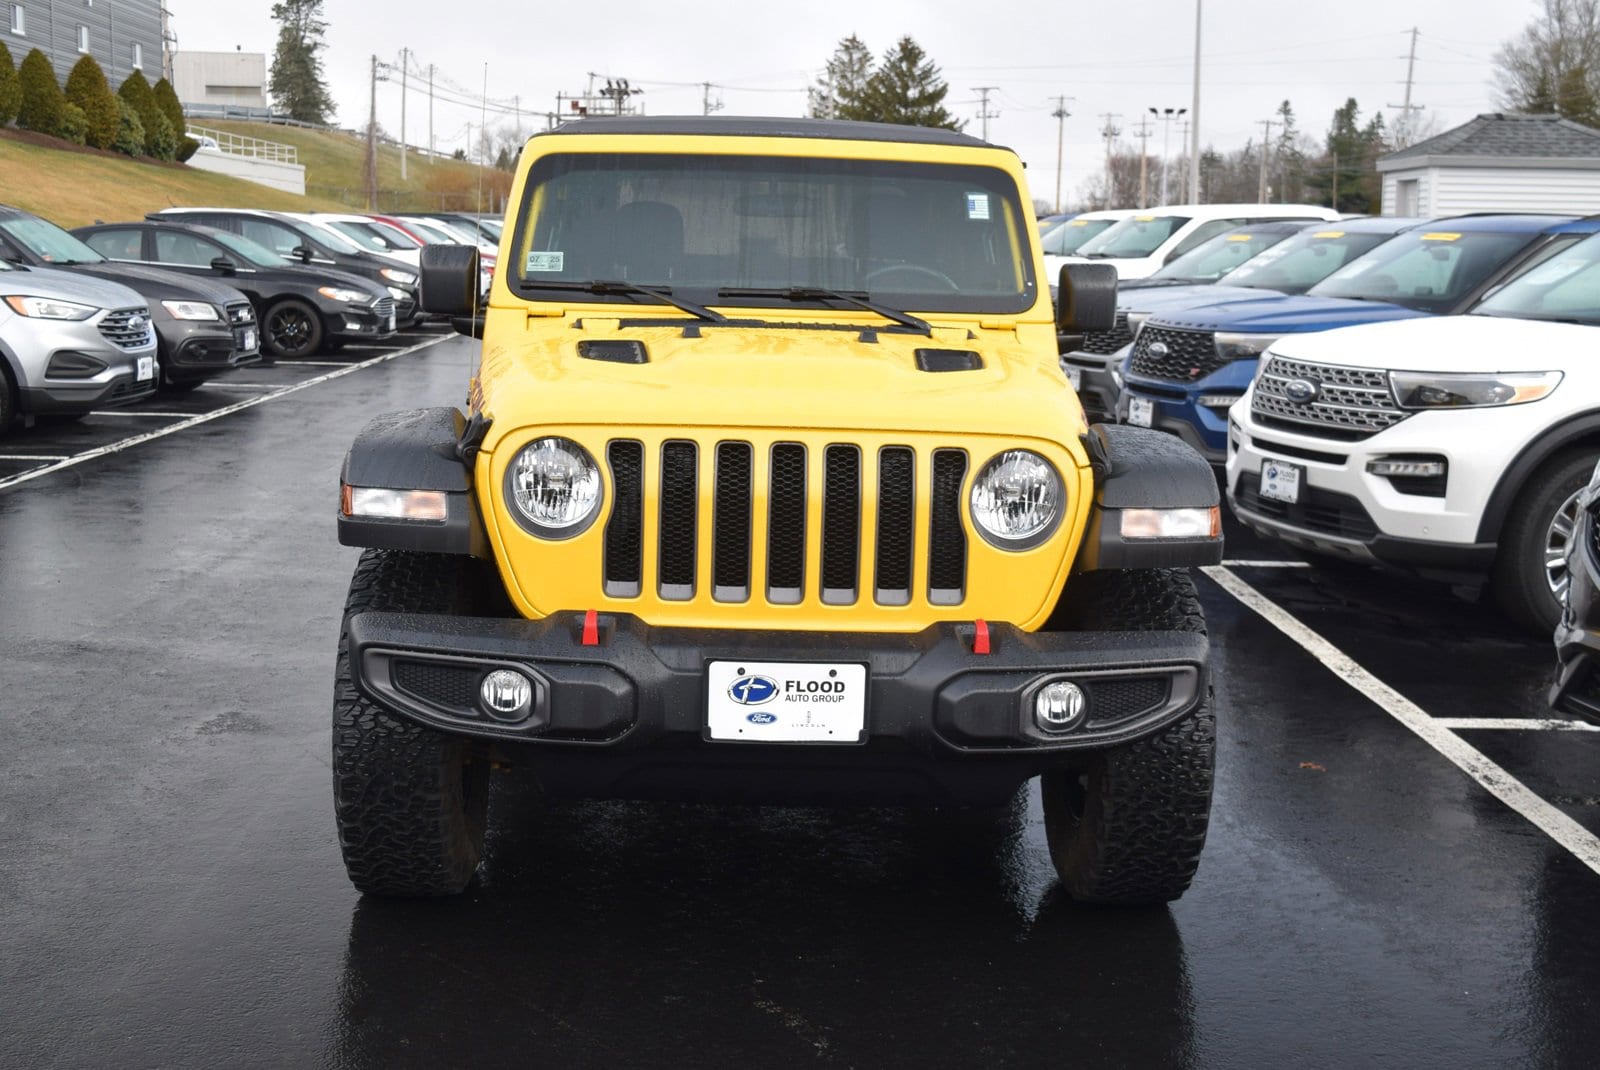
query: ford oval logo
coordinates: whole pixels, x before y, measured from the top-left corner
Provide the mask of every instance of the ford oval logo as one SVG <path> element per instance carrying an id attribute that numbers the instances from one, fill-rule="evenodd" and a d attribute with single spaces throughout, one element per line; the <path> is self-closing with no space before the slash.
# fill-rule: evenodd
<path id="1" fill-rule="evenodd" d="M 737 678 L 728 689 L 728 696 L 736 703 L 750 706 L 763 704 L 774 699 L 778 693 L 778 685 L 772 680 L 764 676 L 753 675 Z"/>
<path id="2" fill-rule="evenodd" d="M 1148 351 L 1149 355 L 1158 359 L 1164 358 L 1168 356 L 1170 352 L 1169 346 L 1163 342 L 1154 342 L 1150 346 Z"/>
<path id="3" fill-rule="evenodd" d="M 777 716 L 769 712 L 761 711 L 757 711 L 747 715 L 746 719 L 751 723 L 758 725 L 769 725 L 774 723 L 778 720 Z"/>
<path id="4" fill-rule="evenodd" d="M 1285 398 L 1292 403 L 1300 405 L 1305 405 L 1317 398 L 1320 393 L 1320 384 L 1312 380 L 1304 379 L 1294 379 L 1286 383 L 1283 389 Z"/>

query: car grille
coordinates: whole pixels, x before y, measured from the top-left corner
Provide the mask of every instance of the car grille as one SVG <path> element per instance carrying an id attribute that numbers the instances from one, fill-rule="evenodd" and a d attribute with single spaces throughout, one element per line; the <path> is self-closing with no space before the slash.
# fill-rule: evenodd
<path id="1" fill-rule="evenodd" d="M 150 345 L 152 332 L 149 314 L 146 309 L 123 309 L 110 312 L 99 322 L 98 329 L 104 338 L 123 349 L 135 349 Z"/>
<path id="2" fill-rule="evenodd" d="M 1087 333 L 1078 347 L 1079 351 L 1093 354 L 1111 355 L 1133 342 L 1133 332 L 1129 323 L 1128 312 L 1118 311 L 1112 328 L 1108 331 Z"/>
<path id="3" fill-rule="evenodd" d="M 605 451 L 616 498 L 604 532 L 604 594 L 618 599 L 642 595 L 647 554 L 652 556 L 658 597 L 669 602 L 696 598 L 697 564 L 708 548 L 711 561 L 712 600 L 725 603 L 763 601 L 769 605 L 853 605 L 866 599 L 887 606 L 907 605 L 919 596 L 934 605 L 959 605 L 965 598 L 968 546 L 959 503 L 969 461 L 965 450 L 887 445 L 874 453 L 844 442 L 812 447 L 797 442 L 776 442 L 765 448 L 746 441 L 718 441 L 703 464 L 699 442 L 677 439 L 664 441 L 650 461 L 644 442 L 612 440 Z M 918 526 L 926 522 L 926 572 L 916 575 Z M 922 485 L 931 488 L 926 502 L 918 502 L 919 470 Z M 646 510 L 652 500 L 659 515 L 647 525 Z M 868 525 L 873 535 L 870 555 L 863 550 Z M 704 472 L 714 483 L 709 489 L 699 485 Z"/>
<path id="4" fill-rule="evenodd" d="M 1249 479 L 1243 479 L 1236 492 L 1236 502 L 1241 509 L 1306 530 L 1336 537 L 1359 541 L 1369 540 L 1377 534 L 1376 526 L 1360 500 L 1352 496 L 1308 486 L 1301 486 L 1301 500 L 1289 503 L 1263 498 Z"/>
<path id="5" fill-rule="evenodd" d="M 375 302 L 371 310 L 381 325 L 396 315 L 396 304 L 394 299 L 386 297 Z"/>
<path id="6" fill-rule="evenodd" d="M 228 304 L 225 309 L 230 325 L 236 326 L 244 326 L 253 324 L 255 320 L 253 308 L 248 302 Z"/>
<path id="7" fill-rule="evenodd" d="M 1389 374 L 1386 370 L 1306 363 L 1273 356 L 1268 359 L 1256 381 L 1251 408 L 1252 416 L 1259 423 L 1313 435 L 1344 440 L 1363 440 L 1403 421 L 1409 414 L 1398 407 L 1390 388 Z M 1300 379 L 1319 386 L 1317 397 L 1308 403 L 1297 403 L 1287 398 L 1287 385 Z"/>
<path id="8" fill-rule="evenodd" d="M 1214 332 L 1152 327 L 1147 325 L 1140 333 L 1133 350 L 1130 373 L 1151 379 L 1188 383 L 1205 377 L 1228 363 L 1217 353 Z"/>

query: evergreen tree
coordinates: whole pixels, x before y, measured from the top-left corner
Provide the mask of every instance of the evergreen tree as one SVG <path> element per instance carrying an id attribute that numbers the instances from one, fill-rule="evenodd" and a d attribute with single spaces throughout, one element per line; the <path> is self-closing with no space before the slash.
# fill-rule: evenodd
<path id="1" fill-rule="evenodd" d="M 279 23 L 280 29 L 269 82 L 269 89 L 278 110 L 299 121 L 320 124 L 327 124 L 336 109 L 324 80 L 320 52 L 325 46 L 323 39 L 327 24 L 322 18 L 322 0 L 281 0 L 271 7 L 272 18 Z"/>
<path id="2" fill-rule="evenodd" d="M 21 99 L 21 90 L 15 65 L 9 49 L 0 41 L 0 128 L 9 125 L 16 118 Z"/>
<path id="3" fill-rule="evenodd" d="M 93 148 L 110 149 L 115 142 L 120 121 L 117 102 L 97 61 L 91 55 L 84 55 L 79 59 L 70 72 L 65 85 L 66 100 L 82 109 L 86 120 L 85 143 Z"/>
<path id="4" fill-rule="evenodd" d="M 135 157 L 139 156 L 144 152 L 145 132 L 136 110 L 123 98 L 115 97 L 119 113 L 119 125 L 117 134 L 112 147 L 116 152 Z"/>
<path id="5" fill-rule="evenodd" d="M 22 128 L 52 136 L 59 136 L 66 102 L 49 61 L 39 49 L 35 48 L 28 53 L 19 68 L 20 102 L 16 123 Z"/>
<path id="6" fill-rule="evenodd" d="M 1307 177 L 1306 186 L 1315 192 L 1317 201 L 1344 212 L 1364 213 L 1377 212 L 1381 198 L 1381 180 L 1375 169 L 1376 158 L 1386 150 L 1386 127 L 1380 114 L 1361 126 L 1357 101 L 1350 97 L 1343 107 L 1337 109 L 1327 135 L 1325 157 L 1319 161 L 1316 173 Z"/>
<path id="7" fill-rule="evenodd" d="M 167 119 L 173 130 L 178 143 L 176 158 L 179 162 L 188 160 L 199 147 L 199 142 L 187 136 L 187 122 L 182 106 L 172 85 L 163 77 L 152 86 L 152 93 L 156 106 Z"/>
<path id="8" fill-rule="evenodd" d="M 90 120 L 84 109 L 70 100 L 63 100 L 60 119 L 56 135 L 62 139 L 78 145 L 86 145 L 90 127 Z"/>
<path id="9" fill-rule="evenodd" d="M 134 70 L 118 89 L 118 96 L 129 103 L 138 115 L 145 134 L 144 154 L 158 159 L 171 160 L 176 156 L 176 136 L 157 102 L 149 84 L 140 71 Z"/>
<path id="10" fill-rule="evenodd" d="M 936 66 L 910 36 L 904 36 L 883 57 L 881 63 L 868 80 L 862 100 L 864 114 L 846 114 L 850 109 L 840 108 L 840 118 L 858 118 L 897 124 L 958 130 L 963 126 L 942 106 L 949 89 Z"/>
<path id="11" fill-rule="evenodd" d="M 816 118 L 851 118 L 860 117 L 852 113 L 860 110 L 872 72 L 873 58 L 868 47 L 853 34 L 840 41 L 833 57 L 827 63 L 825 73 L 809 91 L 809 114 Z"/>

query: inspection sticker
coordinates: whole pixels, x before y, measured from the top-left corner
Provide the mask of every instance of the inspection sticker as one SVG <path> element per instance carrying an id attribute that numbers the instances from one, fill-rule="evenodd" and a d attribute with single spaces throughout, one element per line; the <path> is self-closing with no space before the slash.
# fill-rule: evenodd
<path id="1" fill-rule="evenodd" d="M 990 210 L 990 199 L 988 193 L 976 192 L 970 192 L 966 194 L 967 213 L 969 220 L 987 220 L 991 219 Z"/>
<path id="2" fill-rule="evenodd" d="M 525 266 L 525 272 L 560 272 L 564 270 L 564 252 L 556 251 L 534 251 L 527 254 Z"/>

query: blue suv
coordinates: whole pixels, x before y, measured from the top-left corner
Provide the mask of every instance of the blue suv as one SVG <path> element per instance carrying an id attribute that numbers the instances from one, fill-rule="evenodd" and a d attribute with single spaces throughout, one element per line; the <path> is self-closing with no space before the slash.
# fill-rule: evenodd
<path id="1" fill-rule="evenodd" d="M 1335 272 L 1303 295 L 1212 304 L 1146 319 L 1122 365 L 1123 386 L 1117 413 L 1120 422 L 1161 429 L 1181 436 L 1215 465 L 1226 463 L 1227 411 L 1252 383 L 1261 353 L 1281 336 L 1380 321 L 1463 312 L 1494 287 L 1600 229 L 1600 217 L 1584 220 L 1571 216 L 1486 214 L 1442 219 L 1401 234 Z"/>

